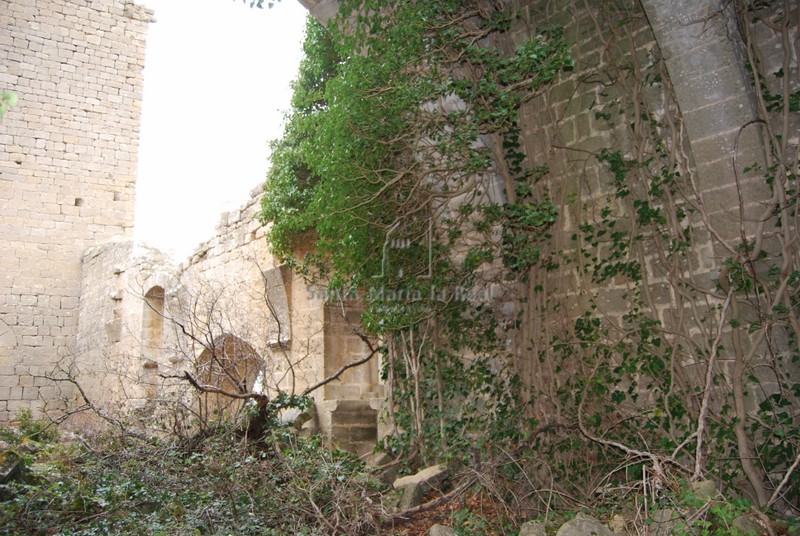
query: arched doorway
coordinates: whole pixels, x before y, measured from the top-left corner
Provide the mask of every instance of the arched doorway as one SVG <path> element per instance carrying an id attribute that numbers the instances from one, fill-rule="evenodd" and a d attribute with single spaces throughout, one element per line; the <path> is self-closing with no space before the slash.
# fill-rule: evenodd
<path id="1" fill-rule="evenodd" d="M 250 344 L 230 334 L 225 334 L 213 339 L 211 344 L 200 354 L 196 364 L 196 379 L 202 385 L 210 386 L 225 392 L 239 395 L 251 392 L 262 367 L 262 360 Z M 242 404 L 242 399 L 233 398 L 221 393 L 203 392 L 199 397 L 199 415 L 203 423 L 234 414 Z"/>

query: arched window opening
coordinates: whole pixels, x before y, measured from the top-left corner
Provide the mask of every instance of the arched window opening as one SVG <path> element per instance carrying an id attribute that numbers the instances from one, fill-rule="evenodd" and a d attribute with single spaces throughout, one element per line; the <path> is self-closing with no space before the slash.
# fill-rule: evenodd
<path id="1" fill-rule="evenodd" d="M 146 390 L 146 397 L 151 398 L 156 396 L 158 384 L 157 372 L 159 365 L 158 357 L 163 351 L 164 344 L 163 340 L 164 318 L 164 301 L 165 293 L 163 287 L 155 286 L 148 290 L 144 297 L 142 321 L 142 343 L 144 363 L 143 364 L 144 374 L 141 379 Z"/>
<path id="2" fill-rule="evenodd" d="M 211 345 L 202 352 L 198 359 L 196 367 L 197 380 L 200 384 L 213 387 L 227 393 L 242 394 L 251 392 L 261 369 L 261 359 L 251 345 L 234 336 L 226 334 L 215 339 Z M 242 400 L 219 393 L 206 393 L 201 394 L 199 398 L 199 410 L 202 422 L 208 422 L 213 419 L 232 414 L 240 408 Z"/>
<path id="3" fill-rule="evenodd" d="M 165 293 L 163 288 L 159 286 L 154 286 L 144 295 L 144 307 L 142 325 L 142 340 L 145 351 L 146 357 L 150 358 L 154 357 L 163 346 L 164 308 L 164 301 Z"/>

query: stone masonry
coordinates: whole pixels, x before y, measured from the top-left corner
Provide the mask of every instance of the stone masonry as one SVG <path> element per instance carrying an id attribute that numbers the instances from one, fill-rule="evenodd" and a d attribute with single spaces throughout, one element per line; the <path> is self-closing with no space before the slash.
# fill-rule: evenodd
<path id="1" fill-rule="evenodd" d="M 733 247 L 742 242 L 742 235 L 754 232 L 771 195 L 761 175 L 744 171 L 748 164 L 763 162 L 766 150 L 761 133 L 755 125 L 755 98 L 741 49 L 737 43 L 730 5 L 716 0 L 686 1 L 647 0 L 619 4 L 627 9 L 626 35 L 616 34 L 612 24 L 604 17 L 602 3 L 510 1 L 522 14 L 522 22 L 512 30 L 512 46 L 527 38 L 530 25 L 561 24 L 576 63 L 573 71 L 564 73 L 549 89 L 523 106 L 520 116 L 525 152 L 532 163 L 548 165 L 550 172 L 544 188 L 559 207 L 559 218 L 553 229 L 553 241 L 548 246 L 557 258 L 576 252 L 573 238 L 582 223 L 599 221 L 601 210 L 609 206 L 633 220 L 633 210 L 607 200 L 614 197 L 613 177 L 607 166 L 597 158 L 603 149 L 612 148 L 633 159 L 636 155 L 630 133 L 618 119 L 616 103 L 624 98 L 625 74 L 614 75 L 608 65 L 615 53 L 622 64 L 636 62 L 643 66 L 663 64 L 674 105 L 672 110 L 659 109 L 658 114 L 675 114 L 674 121 L 681 121 L 686 131 L 686 176 L 690 176 L 698 199 L 718 233 L 713 237 L 701 224 L 693 235 L 684 270 L 699 288 L 713 290 L 727 254 L 720 243 Z M 524 378 L 544 392 L 555 380 L 532 355 L 544 350 L 567 316 L 574 318 L 596 305 L 606 317 L 622 324 L 631 304 L 625 297 L 631 288 L 621 277 L 597 285 L 565 264 L 566 270 L 532 274 L 520 341 L 533 347 L 532 354 L 520 356 L 517 366 Z M 666 268 L 651 249 L 642 253 L 655 314 L 667 327 L 676 325 L 689 307 L 670 288 Z M 782 62 L 781 50 L 770 31 L 756 33 L 764 59 L 774 73 Z M 556 311 L 547 294 L 555 294 L 569 309 Z M 651 88 L 641 99 L 661 103 L 662 95 Z M 732 358 L 726 354 L 721 367 L 731 367 Z M 797 137 L 789 145 L 796 156 Z M 685 369 L 703 366 L 685 361 Z M 550 401 L 541 397 L 543 407 Z M 539 285 L 543 293 L 532 290 Z"/>
<path id="2" fill-rule="evenodd" d="M 241 373 L 248 389 L 297 393 L 366 351 L 361 340 L 350 333 L 334 308 L 326 307 L 326 296 L 277 263 L 267 251 L 263 228 L 254 218 L 259 206 L 260 187 L 240 210 L 223 214 L 215 235 L 181 265 L 148 246 L 131 242 L 145 34 L 153 13 L 126 0 L 0 0 L 0 90 L 16 92 L 20 100 L 0 124 L 0 235 L 4 245 L 0 269 L 0 422 L 12 421 L 19 409 L 57 413 L 73 402 L 82 403 L 69 383 L 47 379 L 69 375 L 78 380 L 93 402 L 109 411 L 146 412 L 163 400 L 176 398 L 194 409 L 195 397 L 180 395 L 187 382 L 163 379 L 190 371 L 207 383 L 230 388 L 209 363 L 209 350 L 233 354 L 235 374 Z M 347 371 L 337 382 L 315 392 L 320 409 L 316 425 L 329 436 L 335 428 L 346 447 L 363 452 L 376 435 L 376 402 L 380 393 L 375 362 L 363 369 Z M 358 323 L 358 311 L 346 311 L 348 321 Z M 177 326 L 190 326 L 190 337 Z"/>
<path id="3" fill-rule="evenodd" d="M 596 306 L 605 320 L 622 327 L 631 311 L 630 284 L 621 276 L 596 283 L 580 265 L 575 237 L 584 223 L 597 223 L 605 210 L 619 216 L 620 227 L 630 230 L 636 218 L 635 208 L 615 196 L 614 176 L 600 157 L 609 148 L 630 162 L 642 158 L 624 121 L 638 117 L 630 112 L 645 101 L 653 105 L 653 119 L 669 118 L 659 124 L 680 126 L 681 136 L 672 139 L 682 161 L 681 173 L 691 184 L 689 197 L 713 224 L 713 232 L 700 223 L 699 209 L 680 224 L 693 230 L 684 265 L 678 270 L 658 257 L 655 247 L 643 246 L 631 256 L 641 260 L 651 312 L 669 331 L 683 322 L 692 322 L 689 338 L 712 340 L 703 330 L 710 309 L 723 303 L 701 297 L 687 300 L 670 285 L 677 272 L 701 295 L 714 292 L 731 251 L 754 236 L 766 221 L 775 226 L 775 215 L 768 212 L 772 194 L 762 171 L 769 151 L 757 112 L 758 105 L 736 21 L 735 3 L 718 0 L 647 0 L 612 3 L 578 0 L 503 0 L 505 11 L 516 15 L 507 36 L 487 44 L 510 52 L 548 24 L 561 26 L 576 65 L 521 107 L 518 124 L 528 165 L 548 167 L 548 177 L 536 186 L 538 194 L 551 198 L 559 208 L 559 218 L 550 231 L 552 238 L 542 245 L 542 259 L 552 255 L 558 268 L 531 269 L 528 282 L 519 285 L 516 299 L 522 310 L 519 332 L 514 334 L 512 360 L 524 383 L 535 393 L 539 417 L 557 408 L 556 388 L 569 373 L 557 374 L 538 357 L 552 351 L 553 341 L 578 317 Z M 789 41 L 796 42 L 798 3 L 763 3 L 752 32 L 765 73 L 784 72 L 781 81 L 789 81 L 788 93 L 800 90 L 794 46 L 781 43 L 773 21 L 788 21 Z M 763 364 L 773 350 L 754 344 L 750 363 L 765 394 L 777 392 L 775 377 Z M 775 130 L 783 133 L 787 161 L 796 161 L 800 145 L 797 135 L 800 123 L 796 115 Z M 633 64 L 661 69 L 632 104 L 627 100 L 634 76 Z M 722 373 L 736 378 L 735 368 L 744 366 L 727 339 L 718 366 Z M 338 3 L 334 0 L 305 0 L 316 17 L 325 22 Z M 707 362 L 683 356 L 675 361 L 690 375 L 701 379 Z M 779 334 L 778 352 L 796 355 L 796 342 Z M 781 261 L 780 248 L 773 244 L 769 254 L 773 270 Z M 800 370 L 795 364 L 782 373 L 800 379 Z M 761 399 L 750 395 L 747 408 L 754 410 Z M 611 242 L 606 238 L 597 251 L 609 251 Z M 628 102 L 630 115 L 624 117 L 621 102 Z M 786 6 L 792 11 L 784 17 L 778 16 Z M 663 82 L 664 93 L 654 89 Z M 624 67 L 615 72 L 612 63 Z"/>
<path id="4" fill-rule="evenodd" d="M 223 214 L 212 239 L 199 245 L 189 259 L 179 265 L 156 250 L 130 241 L 117 241 L 90 248 L 84 257 L 75 371 L 85 389 L 105 409 L 157 416 L 177 400 L 211 420 L 215 417 L 208 409 L 222 409 L 229 400 L 197 395 L 181 377 L 187 371 L 206 384 L 236 392 L 238 382 L 229 382 L 232 377 L 243 382 L 245 391 L 296 394 L 336 372 L 340 367 L 365 355 L 366 347 L 349 326 L 359 324 L 358 308 L 342 312 L 327 301 L 327 296 L 275 260 L 268 251 L 263 228 L 255 218 L 260 206 L 260 186 L 240 209 Z M 376 357 L 368 363 L 347 371 L 336 381 L 313 392 L 316 408 L 313 427 L 341 446 L 361 455 L 371 451 L 377 436 L 381 391 Z M 225 373 L 203 377 L 211 352 L 226 360 L 229 353 L 234 361 Z"/>
<path id="5" fill-rule="evenodd" d="M 3 242 L 0 257 L 0 421 L 10 420 L 19 408 L 50 409 L 61 403 L 57 388 L 43 377 L 72 355 L 78 319 L 82 256 L 85 249 L 120 236 L 129 236 L 132 230 L 145 33 L 151 13 L 127 0 L 0 0 L 0 90 L 16 92 L 20 101 L 0 123 L 0 236 Z"/>
<path id="6" fill-rule="evenodd" d="M 0 123 L 0 287 L 0 421 L 11 420 L 18 409 L 51 410 L 75 396 L 44 378 L 58 366 L 73 371 L 96 400 L 123 410 L 144 411 L 175 394 L 182 384 L 168 379 L 189 371 L 227 386 L 210 364 L 208 353 L 233 357 L 230 372 L 247 388 L 298 393 L 367 351 L 348 324 L 358 324 L 358 306 L 342 310 L 271 256 L 263 238 L 265 230 L 253 218 L 258 209 L 259 189 L 239 210 L 224 214 L 214 236 L 181 265 L 155 250 L 130 242 L 145 31 L 152 14 L 127 0 L 0 0 L 0 90 L 13 90 L 21 100 Z M 744 214 L 749 221 L 758 214 L 765 190 L 759 177 L 746 177 L 736 185 L 733 155 L 757 162 L 765 150 L 756 130 L 744 128 L 755 118 L 752 94 L 741 54 L 731 39 L 731 19 L 720 0 L 684 1 L 644 0 L 631 3 L 629 58 L 662 60 L 674 91 L 674 106 L 684 119 L 690 168 L 708 212 L 718 225 L 723 240 L 736 243 L 745 224 L 740 219 L 737 191 L 745 191 Z M 551 247 L 569 253 L 572 233 L 610 194 L 609 172 L 596 158 L 603 147 L 630 148 L 623 129 L 610 126 L 600 113 L 620 92 L 620 80 L 603 79 L 607 37 L 614 29 L 604 25 L 601 2 L 506 0 L 509 10 L 519 14 L 508 41 L 494 45 L 511 48 L 544 24 L 562 24 L 577 67 L 524 106 L 519 115 L 524 147 L 529 161 L 550 166 L 547 190 L 561 209 Z M 555 324 L 586 310 L 588 294 L 614 319 L 625 315 L 624 286 L 612 282 L 599 289 L 567 270 L 556 274 L 531 274 L 518 349 L 547 342 Z M 375 438 L 382 391 L 374 360 L 315 392 L 318 428 L 352 450 L 362 453 Z M 697 236 L 688 262 L 708 287 L 723 258 L 710 236 Z M 663 275 L 654 261 L 647 267 L 659 317 L 667 325 L 678 306 L 663 288 Z M 539 370 L 533 353 L 518 352 L 516 365 L 524 380 L 550 382 L 547 371 Z M 569 303 L 566 313 L 537 308 L 536 284 Z M 336 0 L 299 0 L 319 19 L 326 22 L 338 8 Z M 220 401 L 187 398 L 185 406 L 207 411 Z M 764 61 L 777 69 L 777 55 L 765 54 Z M 790 149 L 797 152 L 797 138 L 791 138 Z"/>

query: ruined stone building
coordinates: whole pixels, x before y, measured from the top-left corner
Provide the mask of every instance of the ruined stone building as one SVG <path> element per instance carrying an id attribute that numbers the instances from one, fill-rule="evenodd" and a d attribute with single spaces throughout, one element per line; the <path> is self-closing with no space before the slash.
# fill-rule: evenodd
<path id="1" fill-rule="evenodd" d="M 297 393 L 365 350 L 341 316 L 274 261 L 266 250 L 263 228 L 252 219 L 258 208 L 258 191 L 241 210 L 223 215 L 216 235 L 181 266 L 148 247 L 131 242 L 145 39 L 152 13 L 128 0 L 3 0 L 0 4 L 0 88 L 18 93 L 19 103 L 0 123 L 0 220 L 2 290 L 0 294 L 0 421 L 11 421 L 19 409 L 58 412 L 81 400 L 70 382 L 53 382 L 54 377 L 73 377 L 96 404 L 139 411 L 164 388 L 161 376 L 178 375 L 189 366 L 200 371 L 198 380 L 234 388 L 223 381 L 229 372 L 209 365 L 208 348 L 219 347 L 221 353 L 246 364 L 235 370 L 253 390 L 260 372 L 282 369 L 282 387 Z M 324 428 L 341 427 L 343 439 L 352 427 L 356 442 L 375 440 L 376 413 L 369 401 L 379 395 L 376 363 L 345 373 L 340 381 L 319 392 Z M 206 327 L 203 336 L 220 338 L 201 347 L 184 344 L 175 333 L 179 307 L 192 299 L 207 300 L 226 299 L 226 322 Z M 190 303 L 198 317 L 222 312 L 210 304 Z M 351 400 L 338 411 L 342 418 L 331 420 L 341 398 Z"/>
<path id="2" fill-rule="evenodd" d="M 156 250 L 128 241 L 115 241 L 87 249 L 84 259 L 77 339 L 78 357 L 76 364 L 83 385 L 105 407 L 156 415 L 161 403 L 178 404 L 182 410 L 201 413 L 202 418 L 210 420 L 236 401 L 214 394 L 202 395 L 198 403 L 182 374 L 190 371 L 200 384 L 217 386 L 230 393 L 255 392 L 298 394 L 352 361 L 369 354 L 358 334 L 359 310 L 330 304 L 324 290 L 306 285 L 303 278 L 275 261 L 267 249 L 263 227 L 254 218 L 260 207 L 260 187 L 241 209 L 223 214 L 214 237 L 199 246 L 189 259 L 179 265 Z M 311 393 L 317 403 L 313 425 L 344 447 L 363 453 L 370 451 L 376 439 L 381 396 L 376 357 L 365 364 L 345 371 L 339 379 Z"/>
<path id="3" fill-rule="evenodd" d="M 276 261 L 265 248 L 264 229 L 252 219 L 258 208 L 259 191 L 240 209 L 223 215 L 215 235 L 182 264 L 131 241 L 138 128 L 146 28 L 152 14 L 127 0 L 0 0 L 0 88 L 15 91 L 21 100 L 0 124 L 0 421 L 11 420 L 18 409 L 57 410 L 77 397 L 70 384 L 51 381 L 55 369 L 72 374 L 95 400 L 141 412 L 182 384 L 174 377 L 193 369 L 200 379 L 227 388 L 279 388 L 298 393 L 368 351 L 352 327 L 358 325 L 358 308 L 343 311 Z M 567 0 L 556 2 L 509 0 L 505 2 L 517 16 L 505 41 L 493 44 L 509 50 L 528 39 L 532 30 L 550 24 L 562 24 L 576 67 L 521 107 L 519 123 L 524 152 L 531 161 L 549 166 L 550 174 L 542 185 L 560 210 L 545 256 L 564 259 L 578 249 L 574 236 L 583 224 L 602 225 L 607 212 L 634 214 L 638 208 L 614 196 L 613 174 L 599 157 L 609 147 L 632 159 L 643 128 L 612 121 L 626 113 L 626 91 L 637 90 L 633 107 L 654 103 L 649 120 L 674 117 L 679 162 L 693 189 L 690 200 L 703 208 L 675 222 L 676 228 L 695 226 L 702 216 L 715 224 L 713 235 L 698 227 L 686 265 L 672 269 L 652 249 L 639 251 L 656 317 L 672 330 L 697 312 L 670 278 L 681 277 L 711 294 L 728 255 L 743 238 L 757 233 L 771 194 L 752 162 L 763 163 L 769 150 L 760 125 L 758 101 L 726 2 L 710 0 L 644 0 L 617 5 L 627 22 L 622 29 L 611 23 L 604 2 Z M 615 279 L 599 284 L 575 268 L 533 273 L 519 295 L 522 312 L 513 365 L 546 405 L 554 402 L 545 395 L 557 379 L 538 360 L 560 328 L 592 306 L 621 324 L 630 310 L 629 287 Z M 381 394 L 377 357 L 315 393 L 320 428 L 358 450 L 375 438 Z M 776 31 L 755 23 L 752 38 L 758 42 L 766 71 L 776 72 L 786 63 L 792 64 L 791 91 L 798 91 L 796 56 L 784 55 Z M 799 125 L 795 116 L 783 142 L 786 160 L 797 159 Z M 322 21 L 336 12 L 336 1 L 300 0 Z M 632 87 L 633 72 L 653 77 L 653 83 Z M 700 370 L 703 360 L 691 355 L 678 365 Z M 783 353 L 796 352 L 796 340 L 777 340 Z M 208 395 L 203 411 L 213 412 L 223 402 Z M 796 244 L 767 259 L 776 267 Z M 694 317 L 699 327 L 686 338 L 698 337 L 705 321 Z M 761 366 L 764 385 L 772 383 L 770 371 Z M 564 298 L 568 307 L 556 308 L 554 297 Z M 732 357 L 719 366 L 737 367 Z"/>

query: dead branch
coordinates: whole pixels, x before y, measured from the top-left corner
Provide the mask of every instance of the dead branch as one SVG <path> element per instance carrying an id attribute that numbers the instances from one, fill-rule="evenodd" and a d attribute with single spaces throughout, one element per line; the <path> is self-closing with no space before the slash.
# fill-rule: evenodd
<path id="1" fill-rule="evenodd" d="M 400 513 L 392 515 L 380 524 L 384 527 L 391 527 L 408 522 L 416 515 L 430 510 L 447 503 L 457 498 L 478 481 L 477 476 L 471 476 L 461 483 L 457 488 L 438 498 Z"/>
<path id="2" fill-rule="evenodd" d="M 793 463 L 786 472 L 783 478 L 779 484 L 774 491 L 772 495 L 766 505 L 767 508 L 771 507 L 781 496 L 781 492 L 785 486 L 790 480 L 791 476 L 800 464 L 800 452 L 799 451 Z"/>
<path id="3" fill-rule="evenodd" d="M 370 353 L 364 357 L 346 364 L 341 367 L 335 372 L 322 380 L 306 388 L 301 394 L 301 396 L 306 396 L 323 386 L 337 379 L 346 371 L 357 366 L 361 365 L 370 361 L 375 354 L 378 353 L 378 349 L 372 349 Z"/>
<path id="4" fill-rule="evenodd" d="M 701 479 L 703 454 L 702 449 L 707 414 L 712 387 L 713 377 L 713 372 L 723 333 L 726 315 L 733 295 L 733 289 L 729 289 L 728 293 L 720 315 L 716 337 L 712 345 L 711 354 L 708 359 L 704 391 L 700 412 L 697 421 L 697 426 L 696 433 L 697 441 L 695 455 L 695 465 L 693 474 L 691 480 L 696 481 Z"/>
<path id="5" fill-rule="evenodd" d="M 239 393 L 235 393 L 214 386 L 201 384 L 187 371 L 185 371 L 183 376 L 161 376 L 167 378 L 181 378 L 187 381 L 196 389 L 204 393 L 220 394 L 229 398 L 240 400 L 251 400 L 268 401 L 269 397 L 264 394 L 251 392 Z"/>
<path id="6" fill-rule="evenodd" d="M 149 439 L 145 435 L 129 430 L 125 423 L 109 415 L 95 404 L 88 396 L 83 388 L 77 380 L 69 373 L 58 367 L 59 371 L 66 375 L 63 377 L 48 377 L 49 380 L 55 382 L 65 382 L 73 385 L 77 390 L 84 402 L 85 408 L 90 410 L 104 420 L 119 429 L 124 435 L 145 441 Z"/>

